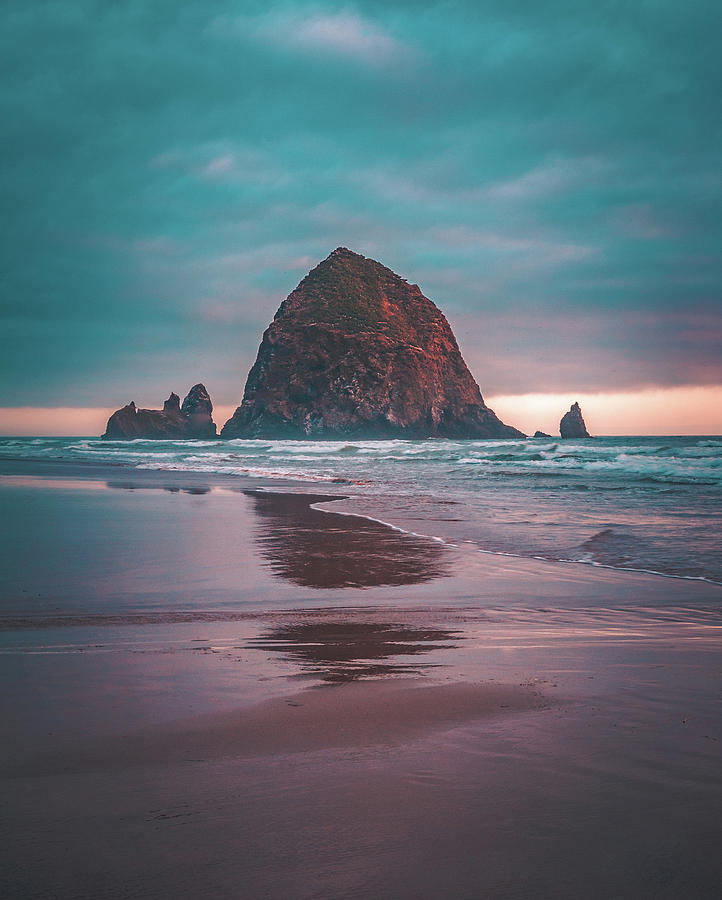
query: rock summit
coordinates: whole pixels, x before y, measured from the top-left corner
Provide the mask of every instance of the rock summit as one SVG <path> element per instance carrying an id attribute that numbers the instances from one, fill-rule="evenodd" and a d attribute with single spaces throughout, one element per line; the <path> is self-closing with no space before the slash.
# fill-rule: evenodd
<path id="1" fill-rule="evenodd" d="M 222 429 L 223 438 L 421 438 L 425 437 L 496 438 L 524 436 L 518 430 L 503 423 L 484 403 L 480 390 L 464 361 L 446 317 L 418 288 L 377 262 L 340 246 L 309 273 L 279 308 L 262 339 L 257 358 L 248 376 L 242 403 Z"/>
<path id="2" fill-rule="evenodd" d="M 589 438 L 591 437 L 587 430 L 579 404 L 575 402 L 567 413 L 562 418 L 560 422 L 560 433 L 562 438 L 567 438 L 571 439 L 578 438 Z"/>

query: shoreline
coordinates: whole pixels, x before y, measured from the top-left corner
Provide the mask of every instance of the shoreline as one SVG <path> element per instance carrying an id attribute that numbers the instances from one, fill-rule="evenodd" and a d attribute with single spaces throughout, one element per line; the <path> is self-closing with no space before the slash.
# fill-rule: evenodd
<path id="1" fill-rule="evenodd" d="M 719 774 L 722 607 L 717 585 L 490 553 L 437 543 L 336 506 L 344 486 L 314 491 L 296 481 L 259 492 L 268 480 L 50 462 L 12 466 L 2 461 L 8 514 L 2 549 L 8 565 L 0 627 L 0 715 L 6 730 L 0 760 L 4 807 L 0 822 L 0 858 L 10 895 L 64 900 L 228 896 L 255 898 L 437 900 L 439 896 L 619 900 L 716 896 L 722 867 L 712 845 L 722 808 Z"/>
<path id="2" fill-rule="evenodd" d="M 425 532 L 414 531 L 382 518 L 363 512 L 364 497 L 353 497 L 342 490 L 344 484 L 351 486 L 352 482 L 341 479 L 329 479 L 325 481 L 306 481 L 299 478 L 281 477 L 270 479 L 266 476 L 227 474 L 215 472 L 192 472 L 184 470 L 138 469 L 123 463 L 114 464 L 83 461 L 0 458 L 0 479 L 29 477 L 42 479 L 65 478 L 75 479 L 80 483 L 87 481 L 106 482 L 107 487 L 119 487 L 125 489 L 152 489 L 196 491 L 203 492 L 212 488 L 222 488 L 244 493 L 261 492 L 268 495 L 301 494 L 310 498 L 309 506 L 320 512 L 366 520 L 418 539 L 433 541 L 451 549 L 458 549 L 460 544 Z M 479 554 L 523 561 L 535 561 L 554 566 L 569 566 L 585 570 L 604 570 L 614 573 L 627 573 L 631 576 L 645 576 L 722 588 L 722 583 L 703 576 L 692 576 L 661 572 L 650 569 L 619 566 L 597 562 L 534 556 L 482 548 L 472 541 L 462 541 Z M 322 491 L 311 489 L 314 484 L 324 485 Z M 343 503 L 351 505 L 352 509 L 336 508 Z M 334 504 L 332 509 L 325 508 L 327 504 Z"/>

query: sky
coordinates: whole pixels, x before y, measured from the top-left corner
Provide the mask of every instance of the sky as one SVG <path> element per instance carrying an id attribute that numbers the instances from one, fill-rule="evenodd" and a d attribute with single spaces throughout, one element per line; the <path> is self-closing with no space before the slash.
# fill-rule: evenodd
<path id="1" fill-rule="evenodd" d="M 51 421 L 100 430 L 105 412 L 131 401 L 150 407 L 202 380 L 222 411 L 237 406 L 262 333 L 280 303 L 310 268 L 341 244 L 377 259 L 419 286 L 445 312 L 484 395 L 512 425 L 547 430 L 575 398 L 595 409 L 596 433 L 722 433 L 722 185 L 721 7 L 706 0 L 617 2 L 484 0 L 461 2 L 362 2 L 350 4 L 144 0 L 24 3 L 4 0 L 0 33 L 1 195 L 0 432 L 49 433 Z"/>

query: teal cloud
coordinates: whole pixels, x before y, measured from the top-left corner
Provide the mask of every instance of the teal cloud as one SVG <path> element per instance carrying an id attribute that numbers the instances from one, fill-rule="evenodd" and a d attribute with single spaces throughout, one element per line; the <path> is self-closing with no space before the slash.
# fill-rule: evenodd
<path id="1" fill-rule="evenodd" d="M 722 381 L 720 309 L 720 59 L 716 49 L 721 13 L 709 3 L 532 2 L 358 3 L 342 7 L 313 3 L 154 2 L 21 4 L 10 0 L 3 6 L 1 108 L 4 126 L 0 187 L 3 203 L 1 404 L 97 404 L 156 400 L 159 394 L 202 378 L 223 403 L 237 400 L 264 325 L 310 265 L 341 244 L 372 255 L 415 282 L 447 312 L 485 392 L 622 388 L 653 384 L 709 383 Z"/>

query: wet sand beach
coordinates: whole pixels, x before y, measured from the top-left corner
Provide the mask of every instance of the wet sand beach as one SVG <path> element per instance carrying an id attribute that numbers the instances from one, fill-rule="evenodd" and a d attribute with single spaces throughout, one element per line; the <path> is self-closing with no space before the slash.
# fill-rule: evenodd
<path id="1" fill-rule="evenodd" d="M 346 500 L 333 512 L 342 484 L 308 496 L 300 486 L 244 479 L 52 465 L 3 466 L 0 491 L 3 508 L 0 658 L 4 738 L 0 752 L 3 801 L 0 841 L 6 897 L 482 898 L 642 898 L 717 897 L 722 870 L 717 849 L 721 806 L 721 588 L 707 583 L 488 554 L 444 544 L 353 515 Z"/>

